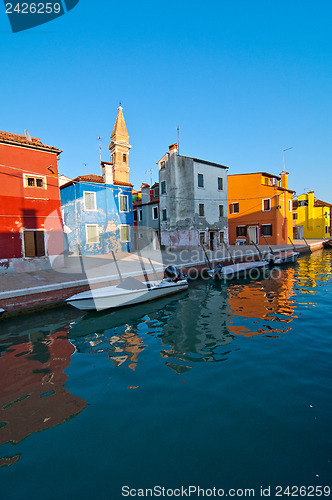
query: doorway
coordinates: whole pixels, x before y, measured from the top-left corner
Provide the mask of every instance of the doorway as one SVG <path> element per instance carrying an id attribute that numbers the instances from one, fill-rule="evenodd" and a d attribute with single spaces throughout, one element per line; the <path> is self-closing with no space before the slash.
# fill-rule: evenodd
<path id="1" fill-rule="evenodd" d="M 212 251 L 215 249 L 215 245 L 216 231 L 209 231 L 209 250 Z"/>
<path id="2" fill-rule="evenodd" d="M 252 242 L 256 244 L 260 243 L 259 242 L 259 226 L 249 226 L 248 229 L 248 234 L 249 244 Z"/>

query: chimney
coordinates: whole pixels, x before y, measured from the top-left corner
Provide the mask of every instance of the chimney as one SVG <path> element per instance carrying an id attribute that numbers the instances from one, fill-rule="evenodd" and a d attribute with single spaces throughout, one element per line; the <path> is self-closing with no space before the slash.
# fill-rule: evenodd
<path id="1" fill-rule="evenodd" d="M 172 144 L 169 147 L 169 153 L 172 154 L 177 153 L 178 149 L 178 144 L 176 143 Z"/>
<path id="2" fill-rule="evenodd" d="M 103 180 L 105 184 L 113 184 L 113 176 L 112 165 L 109 163 L 102 162 L 102 168 Z"/>
<path id="3" fill-rule="evenodd" d="M 289 173 L 284 171 L 283 170 L 280 174 L 281 178 L 281 187 L 288 189 L 288 177 Z"/>
<path id="4" fill-rule="evenodd" d="M 144 182 L 141 186 L 141 196 L 142 204 L 145 204 L 150 202 L 151 201 L 150 194 L 150 185 L 145 183 Z"/>

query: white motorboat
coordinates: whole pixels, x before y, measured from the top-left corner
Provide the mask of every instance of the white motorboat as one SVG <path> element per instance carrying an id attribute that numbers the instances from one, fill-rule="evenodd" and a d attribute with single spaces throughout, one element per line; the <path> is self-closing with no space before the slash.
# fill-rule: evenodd
<path id="1" fill-rule="evenodd" d="M 1 315 L 6 312 L 6 310 L 1 308 L 0 309 L 0 315 Z"/>
<path id="2" fill-rule="evenodd" d="M 280 265 L 297 262 L 296 261 L 300 254 L 299 252 L 291 251 L 283 251 L 279 252 L 275 252 L 272 254 L 268 254 L 267 258 L 269 259 L 270 265 Z"/>
<path id="3" fill-rule="evenodd" d="M 216 279 L 223 279 L 227 280 L 232 279 L 246 278 L 255 279 L 259 277 L 260 271 L 268 267 L 270 263 L 266 260 L 260 261 L 246 262 L 228 265 L 224 266 L 220 264 L 213 269 L 208 270 L 208 274 L 211 278 Z"/>
<path id="4" fill-rule="evenodd" d="M 259 277 L 261 270 L 269 266 L 269 261 L 264 259 L 258 247 L 254 244 L 256 247 L 261 258 L 261 261 L 252 261 L 248 262 L 236 263 L 228 245 L 224 241 L 224 246 L 229 254 L 232 264 L 228 265 L 223 265 L 219 264 L 213 269 L 205 251 L 207 262 L 210 268 L 208 271 L 208 275 L 212 278 L 222 280 L 245 278 L 256 279 Z"/>
<path id="5" fill-rule="evenodd" d="M 186 278 L 173 266 L 169 266 L 164 270 L 168 277 L 158 281 L 150 281 L 142 282 L 133 277 L 129 277 L 122 280 L 120 284 L 106 287 L 99 288 L 79 293 L 65 300 L 67 303 L 81 310 L 91 311 L 95 310 L 99 311 L 107 309 L 113 309 L 142 303 L 170 295 L 188 289 L 188 283 Z"/>
<path id="6" fill-rule="evenodd" d="M 297 250 L 295 246 L 290 238 L 288 238 L 293 246 L 293 250 L 288 250 L 288 249 L 276 251 L 272 249 L 264 235 L 263 237 L 269 247 L 270 253 L 267 254 L 265 258 L 269 261 L 270 265 L 281 265 L 290 263 L 294 263 L 298 258 L 300 254 Z"/>

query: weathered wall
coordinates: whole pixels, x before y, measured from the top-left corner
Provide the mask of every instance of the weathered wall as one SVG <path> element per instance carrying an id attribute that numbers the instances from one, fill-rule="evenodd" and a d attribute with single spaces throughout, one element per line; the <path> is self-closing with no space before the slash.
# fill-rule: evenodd
<path id="1" fill-rule="evenodd" d="M 116 186 L 94 183 L 81 182 L 63 187 L 61 191 L 62 208 L 65 225 L 69 227 L 72 232 L 66 235 L 68 243 L 69 251 L 77 255 L 97 255 L 110 254 L 112 250 L 116 252 L 125 251 L 130 251 L 133 245 L 133 237 L 129 243 L 120 243 L 120 225 L 127 225 L 133 228 L 132 199 L 132 194 L 131 187 L 124 186 Z M 88 243 L 86 236 L 86 224 L 97 224 L 99 232 L 99 241 L 95 243 Z M 95 192 L 97 209 L 89 211 L 84 209 L 84 191 Z M 128 196 L 128 212 L 122 213 L 119 210 L 119 195 L 121 194 Z"/>

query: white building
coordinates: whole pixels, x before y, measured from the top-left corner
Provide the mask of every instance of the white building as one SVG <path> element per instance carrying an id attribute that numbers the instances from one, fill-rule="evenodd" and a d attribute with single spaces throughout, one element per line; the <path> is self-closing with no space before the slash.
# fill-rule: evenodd
<path id="1" fill-rule="evenodd" d="M 189 248 L 198 248 L 202 241 L 210 250 L 216 250 L 223 242 L 228 240 L 227 180 L 227 167 L 216 163 L 189 157 L 178 155 L 176 143 L 169 147 L 169 152 L 164 155 L 158 163 L 159 171 L 160 217 L 160 227 L 161 245 L 166 247 Z"/>

